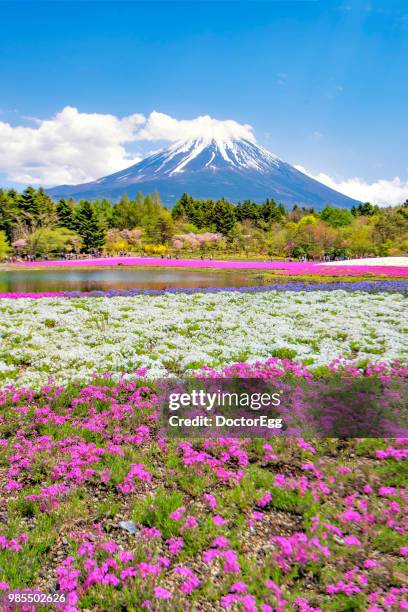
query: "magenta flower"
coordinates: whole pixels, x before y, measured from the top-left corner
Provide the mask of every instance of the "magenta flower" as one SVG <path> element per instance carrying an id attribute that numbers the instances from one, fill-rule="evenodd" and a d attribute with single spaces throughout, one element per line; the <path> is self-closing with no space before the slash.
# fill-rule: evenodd
<path id="1" fill-rule="evenodd" d="M 112 554 L 116 552 L 118 548 L 118 545 L 113 541 L 108 541 L 103 544 L 102 547 L 105 551 Z"/>
<path id="2" fill-rule="evenodd" d="M 174 556 L 178 554 L 183 547 L 184 543 L 182 538 L 171 537 L 167 542 L 170 554 Z"/>
<path id="3" fill-rule="evenodd" d="M 169 516 L 171 520 L 177 521 L 181 520 L 184 513 L 185 513 L 186 509 L 183 505 L 182 507 L 180 507 L 171 513 L 170 514 Z"/>
<path id="4" fill-rule="evenodd" d="M 130 551 L 125 551 L 121 550 L 120 552 L 119 550 L 118 556 L 119 560 L 124 563 L 128 563 L 132 561 L 134 557 L 134 553 Z"/>
<path id="5" fill-rule="evenodd" d="M 168 600 L 172 598 L 172 593 L 168 590 L 162 587 L 159 586 L 154 588 L 154 596 L 158 599 L 164 600 Z"/>
<path id="6" fill-rule="evenodd" d="M 142 529 L 142 533 L 143 537 L 147 540 L 155 539 L 161 539 L 162 537 L 161 531 L 155 527 L 147 528 L 146 527 Z"/>
<path id="7" fill-rule="evenodd" d="M 284 475 L 279 474 L 275 476 L 274 482 L 274 486 L 277 487 L 286 487 L 286 479 Z"/>
<path id="8" fill-rule="evenodd" d="M 361 544 L 360 540 L 356 537 L 352 535 L 350 536 L 346 536 L 344 537 L 344 541 L 347 546 L 360 546 Z"/>
<path id="9" fill-rule="evenodd" d="M 366 559 L 364 562 L 364 568 L 369 569 L 380 566 L 380 564 L 379 563 L 375 561 L 370 559 Z"/>
<path id="10" fill-rule="evenodd" d="M 269 490 L 264 495 L 257 503 L 258 506 L 263 507 L 267 506 L 272 500 L 272 496 Z"/>
<path id="11" fill-rule="evenodd" d="M 185 522 L 183 526 L 181 531 L 183 532 L 188 529 L 193 529 L 198 527 L 198 523 L 195 517 L 190 515 L 188 515 L 185 520 Z"/>
<path id="12" fill-rule="evenodd" d="M 233 550 L 228 550 L 223 553 L 224 559 L 224 564 L 223 569 L 225 573 L 240 573 L 241 569 L 238 562 L 237 553 Z"/>
<path id="13" fill-rule="evenodd" d="M 231 585 L 230 590 L 231 592 L 236 593 L 242 593 L 246 592 L 248 588 L 246 584 L 244 582 L 240 581 L 237 582 Z"/>
<path id="14" fill-rule="evenodd" d="M 182 593 L 189 594 L 194 590 L 200 586 L 200 581 L 195 574 L 190 568 L 184 567 L 177 567 L 174 571 L 175 573 L 188 578 L 180 585 L 180 590 Z"/>
<path id="15" fill-rule="evenodd" d="M 216 497 L 210 494 L 204 494 L 203 497 L 204 502 L 212 509 L 215 509 L 217 506 L 217 502 Z"/>
<path id="16" fill-rule="evenodd" d="M 229 546 L 229 542 L 227 537 L 223 536 L 219 536 L 212 541 L 211 546 L 215 548 L 226 548 Z"/>
<path id="17" fill-rule="evenodd" d="M 339 581 L 335 584 L 326 586 L 326 592 L 331 595 L 339 593 L 343 593 L 348 596 L 352 596 L 353 594 L 362 592 L 361 589 L 350 582 L 346 583 L 345 581 Z"/>
<path id="18" fill-rule="evenodd" d="M 220 516 L 218 515 L 214 515 L 212 518 L 213 521 L 215 525 L 220 526 L 226 525 L 230 522 L 228 520 L 224 519 Z"/>

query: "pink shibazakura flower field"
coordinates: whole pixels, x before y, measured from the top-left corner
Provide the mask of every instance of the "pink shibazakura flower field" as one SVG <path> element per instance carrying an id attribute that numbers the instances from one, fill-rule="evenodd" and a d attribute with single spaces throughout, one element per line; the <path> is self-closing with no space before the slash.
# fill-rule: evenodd
<path id="1" fill-rule="evenodd" d="M 163 259 L 155 257 L 110 257 L 103 258 L 80 260 L 66 260 L 31 262 L 21 262 L 13 265 L 24 267 L 49 267 L 55 266 L 60 267 L 83 266 L 114 266 L 119 265 L 197 268 L 238 269 L 277 270 L 286 275 L 341 275 L 354 276 L 371 275 L 393 277 L 408 277 L 407 266 L 389 265 L 371 265 L 366 262 L 362 265 L 347 265 L 347 261 L 337 262 L 333 265 L 314 262 L 261 261 L 234 261 L 183 259 Z"/>
<path id="2" fill-rule="evenodd" d="M 365 610 L 375 612 L 407 609 L 406 559 L 408 555 L 406 512 L 408 497 L 402 472 L 408 456 L 408 439 L 325 439 L 281 438 L 276 440 L 219 438 L 173 440 L 165 437 L 158 427 L 158 402 L 153 384 L 147 382 L 145 370 L 115 381 L 108 373 L 86 384 L 46 385 L 40 391 L 10 387 L 0 392 L 0 504 L 0 545 L 1 589 L 60 589 L 68 594 L 64 610 L 230 610 L 259 611 Z M 200 376 L 274 377 L 286 374 L 311 378 L 305 367 L 286 359 L 253 364 L 238 363 L 221 371 L 205 369 Z M 332 365 L 338 376 L 377 378 L 384 386 L 394 378 L 406 379 L 407 371 L 399 366 L 369 365 L 364 371 L 339 363 Z"/>

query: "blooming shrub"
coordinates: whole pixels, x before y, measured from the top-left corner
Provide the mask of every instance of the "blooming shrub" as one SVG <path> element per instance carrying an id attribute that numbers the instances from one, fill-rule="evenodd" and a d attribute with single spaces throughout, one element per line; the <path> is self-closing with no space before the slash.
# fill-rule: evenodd
<path id="1" fill-rule="evenodd" d="M 172 239 L 172 246 L 177 250 L 184 248 L 191 250 L 202 249 L 207 249 L 218 246 L 223 243 L 224 236 L 218 233 L 205 232 L 201 233 L 176 234 Z"/>

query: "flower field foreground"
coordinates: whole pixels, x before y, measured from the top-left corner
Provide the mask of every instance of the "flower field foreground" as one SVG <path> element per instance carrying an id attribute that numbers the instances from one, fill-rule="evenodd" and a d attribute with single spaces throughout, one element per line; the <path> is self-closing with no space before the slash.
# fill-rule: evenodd
<path id="1" fill-rule="evenodd" d="M 227 438 L 177 441 L 166 439 L 158 429 L 157 397 L 143 370 L 115 382 L 109 373 L 86 385 L 48 385 L 39 390 L 9 388 L 0 392 L 0 513 L 2 520 L 0 543 L 1 590 L 33 588 L 46 592 L 58 589 L 69 594 L 64 610 L 234 610 L 257 611 L 367 610 L 371 612 L 406 609 L 407 529 L 403 511 L 408 499 L 403 476 L 408 454 L 408 439 L 306 440 L 302 438 L 269 441 Z M 265 363 L 238 364 L 222 371 L 203 370 L 200 376 L 309 376 L 303 365 L 273 358 Z M 407 375 L 406 370 L 389 368 L 385 363 L 362 370 L 336 364 L 337 375 L 378 378 L 381 382 Z"/>
<path id="2" fill-rule="evenodd" d="M 402 293 L 333 290 L 289 292 L 272 291 L 258 292 L 231 292 L 183 294 L 140 295 L 132 297 L 102 297 L 67 299 L 62 298 L 26 299 L 4 299 L 0 301 L 0 382 L 3 387 L 11 383 L 38 388 L 47 383 L 50 377 L 64 385 L 73 380 L 89 381 L 93 372 L 132 372 L 139 367 L 147 367 L 152 378 L 187 374 L 203 366 L 220 367 L 233 362 L 262 360 L 272 356 L 300 360 L 311 369 L 318 368 L 341 356 L 358 364 L 385 360 L 389 363 L 398 359 L 404 364 L 407 358 L 406 325 L 407 299 Z"/>

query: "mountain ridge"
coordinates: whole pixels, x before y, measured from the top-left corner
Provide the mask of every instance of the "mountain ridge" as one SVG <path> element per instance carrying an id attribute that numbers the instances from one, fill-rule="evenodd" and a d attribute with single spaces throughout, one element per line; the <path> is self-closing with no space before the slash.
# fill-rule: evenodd
<path id="1" fill-rule="evenodd" d="M 147 192 L 158 191 L 165 205 L 172 205 L 185 191 L 197 198 L 225 199 L 236 202 L 248 199 L 262 201 L 269 197 L 287 206 L 297 204 L 321 209 L 328 204 L 349 208 L 359 202 L 324 185 L 306 175 L 249 139 L 239 138 L 199 137 L 177 142 L 166 149 L 153 154 L 125 169 L 91 182 L 78 185 L 63 185 L 46 190 L 55 198 L 72 196 L 74 199 L 106 197 L 117 201 L 125 192 L 129 197 L 134 197 L 138 191 Z"/>

